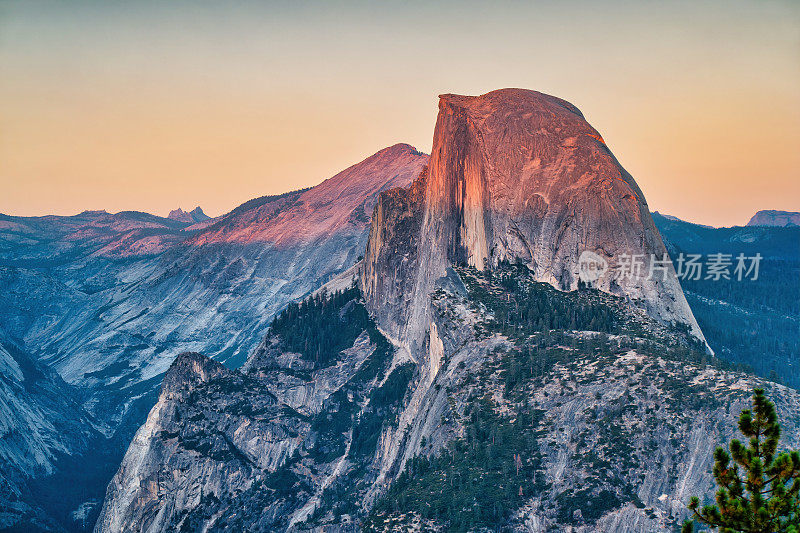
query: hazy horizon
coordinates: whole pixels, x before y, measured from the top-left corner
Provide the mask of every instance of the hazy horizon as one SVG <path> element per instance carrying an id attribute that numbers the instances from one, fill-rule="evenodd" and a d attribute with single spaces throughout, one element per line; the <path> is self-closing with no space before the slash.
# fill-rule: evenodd
<path id="1" fill-rule="evenodd" d="M 744 225 L 758 209 L 799 210 L 800 205 L 800 5 L 792 2 L 629 2 L 505 3 L 494 5 L 410 2 L 401 5 L 239 2 L 222 5 L 188 3 L 0 2 L 0 124 L 0 212 L 14 216 L 69 215 L 88 210 L 137 210 L 164 216 L 172 209 L 201 207 L 215 217 L 252 198 L 312 186 L 385 147 L 402 141 L 429 153 L 439 93 L 480 94 L 503 87 L 525 87 L 564 98 L 579 107 L 643 190 L 651 210 L 714 226 Z"/>
<path id="2" fill-rule="evenodd" d="M 165 218 L 169 216 L 169 212 L 164 213 L 160 213 L 139 209 L 125 209 L 113 211 L 100 207 L 94 208 L 90 207 L 76 212 L 60 213 L 47 213 L 28 215 L 20 215 L 12 213 L 0 212 L 3 215 L 22 217 L 59 216 L 74 216 L 79 215 L 85 212 L 100 211 L 104 211 L 110 214 L 117 214 L 123 212 L 140 212 Z M 201 205 L 176 205 L 168 211 L 180 209 L 186 212 L 191 211 L 196 208 L 201 208 L 205 214 L 211 216 L 212 218 L 225 215 L 246 202 L 259 197 L 244 199 L 230 209 L 218 214 L 210 215 L 205 207 Z M 713 226 L 717 227 L 744 226 L 757 211 L 752 212 L 754 213 L 747 214 L 741 223 L 736 223 L 723 226 Z M 665 216 L 676 216 L 671 213 L 649 206 L 651 213 L 658 213 Z M 306 188 L 308 187 L 302 187 L 276 191 L 270 194 L 280 194 Z M 328 177 L 315 184 L 311 184 L 309 187 L 313 187 L 338 174 L 340 172 L 335 172 Z M 691 219 L 681 218 L 682 221 L 698 224 L 704 224 Z M 771 210 L 771 207 L 757 210 Z M 795 210 L 778 210 L 781 211 L 797 211 Z M 428 152 L 424 152 L 429 156 Z"/>

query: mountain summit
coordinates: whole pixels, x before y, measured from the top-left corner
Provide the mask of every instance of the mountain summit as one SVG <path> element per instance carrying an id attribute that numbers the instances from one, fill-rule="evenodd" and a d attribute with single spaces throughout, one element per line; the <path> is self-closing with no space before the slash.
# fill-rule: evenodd
<path id="1" fill-rule="evenodd" d="M 660 322 L 684 324 L 699 340 L 703 337 L 670 266 L 666 275 L 646 279 L 651 254 L 661 259 L 666 252 L 640 189 L 613 155 L 602 138 L 575 106 L 561 99 L 530 90 L 502 89 L 480 96 L 441 95 L 429 167 L 407 191 L 391 191 L 382 195 L 374 218 L 361 281 L 370 310 L 376 313 L 378 324 L 410 347 L 421 342 L 429 322 L 427 298 L 437 279 L 445 275 L 449 265 L 468 265 L 484 271 L 505 262 L 525 264 L 538 280 L 563 290 L 578 289 L 579 258 L 584 250 L 598 255 L 613 267 L 634 256 L 644 259 L 640 276 L 607 274 L 594 282 L 597 289 L 629 298 Z M 412 299 L 407 306 L 388 308 L 382 302 L 403 300 Z"/>
<path id="2" fill-rule="evenodd" d="M 312 188 L 253 200 L 241 206 L 197 236 L 191 242 L 196 245 L 228 242 L 249 243 L 267 243 L 282 245 L 307 243 L 354 227 L 360 230 L 369 223 L 369 217 L 380 192 L 388 188 L 405 187 L 418 175 L 423 164 L 427 163 L 427 156 L 408 144 L 397 144 L 381 150 L 362 161 L 351 166 Z"/>
<path id="3" fill-rule="evenodd" d="M 168 218 L 174 220 L 181 222 L 185 222 L 189 224 L 194 224 L 208 220 L 212 218 L 205 214 L 199 206 L 188 213 L 180 208 L 170 211 Z"/>
<path id="4" fill-rule="evenodd" d="M 800 226 L 800 212 L 796 212 L 772 210 L 761 210 L 754 215 L 747 224 L 747 226 L 770 226 L 783 227 Z"/>

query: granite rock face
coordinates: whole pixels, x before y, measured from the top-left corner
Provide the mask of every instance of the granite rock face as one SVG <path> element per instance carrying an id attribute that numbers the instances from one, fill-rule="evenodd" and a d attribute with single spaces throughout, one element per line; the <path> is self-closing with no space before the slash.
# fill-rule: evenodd
<path id="1" fill-rule="evenodd" d="M 651 253 L 661 260 L 666 251 L 639 187 L 609 150 L 599 133 L 587 123 L 580 111 L 566 101 L 534 91 L 505 88 L 479 97 L 441 95 L 429 168 L 409 192 L 393 192 L 379 202 L 361 278 L 370 309 L 378 313 L 379 325 L 408 344 L 419 344 L 427 327 L 423 300 L 449 264 L 467 264 L 480 269 L 491 268 L 504 261 L 524 263 L 540 280 L 563 290 L 576 290 L 579 279 L 579 257 L 584 250 L 596 253 L 610 264 L 611 269 L 593 285 L 607 292 L 628 297 L 661 322 L 682 324 L 701 340 L 702 335 L 672 270 L 647 280 Z M 415 299 L 404 319 L 383 316 L 378 303 L 403 298 Z M 642 276 L 611 275 L 627 256 L 642 258 Z M 405 258 L 402 272 L 386 264 L 401 246 Z M 377 220 L 403 219 L 403 228 L 387 229 Z M 398 242 L 386 240 L 394 235 Z"/>
<path id="2" fill-rule="evenodd" d="M 463 500 L 475 502 L 471 487 L 486 484 L 478 506 L 489 510 L 497 502 L 507 511 L 492 518 L 476 517 L 472 531 L 484 524 L 510 531 L 669 532 L 683 521 L 688 496 L 710 492 L 712 452 L 717 443 L 733 436 L 736 418 L 755 386 L 764 386 L 777 405 L 784 428 L 783 446 L 799 445 L 800 399 L 796 391 L 687 358 L 685 334 L 661 325 L 622 299 L 596 291 L 562 293 L 535 281 L 531 273 L 500 267 L 495 277 L 460 266 L 438 282 L 430 301 L 433 321 L 426 337 L 426 352 L 415 359 L 400 345 L 393 347 L 368 318 L 359 293 L 329 300 L 323 305 L 338 324 L 321 338 L 307 327 L 315 318 L 305 307 L 282 318 L 283 333 L 269 333 L 241 371 L 229 371 L 203 355 L 184 354 L 174 362 L 164 381 L 160 398 L 135 438 L 109 488 L 96 531 L 252 530 L 275 531 L 374 531 L 445 530 L 465 515 Z M 578 328 L 601 307 L 614 315 L 612 334 L 570 329 L 562 331 L 503 325 L 504 311 L 525 304 L 521 296 L 547 295 L 549 303 L 564 301 L 567 311 L 593 309 L 578 320 Z M 315 341 L 344 347 L 333 358 L 317 359 Z M 292 351 L 282 335 L 289 335 L 304 353 Z M 545 310 L 546 316 L 558 316 L 558 306 Z M 528 286 L 533 293 L 507 288 Z"/>
<path id="3" fill-rule="evenodd" d="M 157 391 L 160 378 L 178 353 L 199 350 L 233 366 L 241 365 L 259 342 L 273 315 L 288 303 L 318 288 L 333 276 L 351 267 L 365 250 L 371 211 L 381 190 L 410 184 L 428 158 L 409 145 L 399 144 L 383 150 L 310 189 L 251 200 L 203 227 L 141 213 L 88 212 L 74 217 L 0 217 L 0 327 L 24 343 L 30 352 L 58 371 L 66 381 L 90 392 L 87 407 L 112 427 L 124 417 L 132 400 Z"/>
<path id="4" fill-rule="evenodd" d="M 316 510 L 325 487 L 352 468 L 345 459 L 354 443 L 374 436 L 366 433 L 354 434 L 359 418 L 368 418 L 369 393 L 380 389 L 380 376 L 388 371 L 392 350 L 374 329 L 355 331 L 335 360 L 319 365 L 304 354 L 286 352 L 280 335 L 268 334 L 241 371 L 231 371 L 200 354 L 182 354 L 172 365 L 163 382 L 160 398 L 128 449 L 119 471 L 111 482 L 96 531 L 155 531 L 253 528 L 264 531 L 282 530 L 304 521 Z M 369 324 L 364 307 L 353 299 L 340 308 L 342 327 Z"/>
<path id="5" fill-rule="evenodd" d="M 240 243 L 268 243 L 280 246 L 310 243 L 320 238 L 351 228 L 360 230 L 368 226 L 371 213 L 379 194 L 388 189 L 407 186 L 420 172 L 429 157 L 408 144 L 397 144 L 380 151 L 312 188 L 274 197 L 274 201 L 266 202 L 259 198 L 244 204 L 212 226 L 192 238 L 191 245 L 232 242 Z"/>
<path id="6" fill-rule="evenodd" d="M 59 525 L 41 504 L 47 496 L 28 484 L 31 480 L 52 475 L 58 467 L 60 458 L 84 454 L 88 447 L 98 441 L 100 436 L 96 422 L 86 413 L 81 404 L 79 392 L 67 384 L 53 371 L 26 353 L 0 330 L 0 529 L 23 530 L 57 530 Z"/>

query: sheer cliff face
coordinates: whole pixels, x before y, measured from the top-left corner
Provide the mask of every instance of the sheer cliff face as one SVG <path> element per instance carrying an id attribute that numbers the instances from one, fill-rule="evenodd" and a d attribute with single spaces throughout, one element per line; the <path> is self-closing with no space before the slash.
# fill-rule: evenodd
<path id="1" fill-rule="evenodd" d="M 424 307 L 427 292 L 449 264 L 467 264 L 483 270 L 504 261 L 525 263 L 538 279 L 564 290 L 578 288 L 578 258 L 585 249 L 603 257 L 613 269 L 623 256 L 643 255 L 643 278 L 615 277 L 610 271 L 594 284 L 603 291 L 629 297 L 660 321 L 686 324 L 698 338 L 703 338 L 673 273 L 647 280 L 651 253 L 660 258 L 666 252 L 642 194 L 632 177 L 622 168 L 597 131 L 588 124 L 577 107 L 557 98 L 529 90 L 505 89 L 478 96 L 441 95 L 429 170 L 408 194 L 396 192 L 378 204 L 364 268 L 364 289 L 371 301 L 371 308 L 381 314 L 379 302 L 396 300 L 397 294 L 418 295 L 414 303 Z M 424 312 L 411 308 L 404 319 L 393 316 L 379 322 L 391 333 L 414 345 L 427 328 Z M 403 273 L 389 267 L 387 251 L 404 247 Z M 403 220 L 404 228 L 399 231 L 381 226 Z M 398 234 L 405 243 L 387 240 Z"/>
<path id="2" fill-rule="evenodd" d="M 97 441 L 99 435 L 93 420 L 81 407 L 79 394 L 54 372 L 23 351 L 0 330 L 0 510 L 0 530 L 34 531 L 60 530 L 59 526 L 40 502 L 47 500 L 56 491 L 39 491 L 40 498 L 31 498 L 28 483 L 32 478 L 47 476 L 57 470 L 60 459 L 66 455 L 77 457 L 85 452 L 90 443 Z M 75 499 L 70 495 L 60 495 L 62 501 L 71 501 Z M 71 486 L 80 488 L 80 480 Z"/>

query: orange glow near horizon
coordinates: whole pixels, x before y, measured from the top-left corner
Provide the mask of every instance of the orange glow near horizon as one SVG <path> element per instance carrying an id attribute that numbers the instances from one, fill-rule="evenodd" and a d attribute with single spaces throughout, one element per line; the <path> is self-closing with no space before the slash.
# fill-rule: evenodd
<path id="1" fill-rule="evenodd" d="M 386 146 L 403 141 L 429 152 L 440 93 L 479 94 L 503 87 L 525 87 L 561 97 L 578 106 L 643 191 L 651 208 L 698 223 L 741 226 L 758 209 L 800 210 L 800 9 L 791 2 L 638 3 L 618 2 L 599 7 L 592 3 L 467 5 L 410 3 L 393 8 L 353 2 L 337 6 L 246 3 L 194 7 L 193 3 L 164 6 L 149 2 L 109 6 L 92 2 L 37 4 L 10 2 L 0 8 L 0 213 L 15 215 L 73 214 L 86 209 L 141 210 L 164 216 L 172 209 L 200 206 L 211 216 L 222 214 L 250 198 L 314 185 Z"/>

